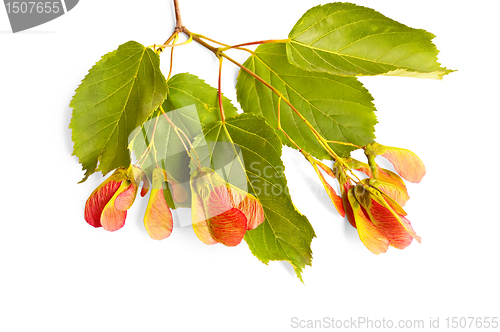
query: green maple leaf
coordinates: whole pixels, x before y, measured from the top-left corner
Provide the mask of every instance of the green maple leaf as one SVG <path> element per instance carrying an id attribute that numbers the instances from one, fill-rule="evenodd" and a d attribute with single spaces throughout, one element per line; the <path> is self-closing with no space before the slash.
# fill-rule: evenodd
<path id="1" fill-rule="evenodd" d="M 162 103 L 166 96 L 167 90 L 165 79 L 159 68 L 159 57 L 155 52 L 134 41 L 130 41 L 122 45 L 118 49 L 103 56 L 101 60 L 93 66 L 78 88 L 70 104 L 73 110 L 70 126 L 74 143 L 73 155 L 77 156 L 85 172 L 84 181 L 96 171 L 101 171 L 104 175 L 116 168 L 129 166 L 130 162 L 130 156 L 127 148 L 129 135 L 134 129 L 143 124 L 150 114 Z"/>
<path id="2" fill-rule="evenodd" d="M 287 53 L 289 62 L 305 70 L 316 71 L 348 76 L 361 75 L 380 75 L 407 76 L 439 79 L 453 71 L 442 67 L 437 61 L 438 50 L 431 40 L 436 36 L 424 30 L 411 28 L 392 20 L 372 9 L 348 3 L 331 3 L 321 6 L 316 6 L 305 13 L 290 32 L 287 44 Z"/>

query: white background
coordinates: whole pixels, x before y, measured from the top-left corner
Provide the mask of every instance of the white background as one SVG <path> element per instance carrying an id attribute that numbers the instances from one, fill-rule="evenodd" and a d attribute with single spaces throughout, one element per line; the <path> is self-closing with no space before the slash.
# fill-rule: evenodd
<path id="1" fill-rule="evenodd" d="M 407 148 L 418 154 L 426 164 L 428 173 L 420 184 L 408 184 L 411 199 L 406 208 L 415 230 L 424 239 L 402 251 L 392 248 L 386 253 L 375 257 L 360 242 L 356 231 L 336 213 L 309 164 L 296 152 L 285 148 L 283 158 L 294 204 L 310 219 L 318 237 L 312 241 L 313 265 L 303 271 L 304 285 L 297 279 L 288 263 L 272 262 L 266 266 L 253 257 L 245 243 L 237 247 L 206 246 L 197 239 L 190 227 L 176 227 L 169 239 L 159 242 L 150 239 L 141 222 L 147 200 L 138 198 L 128 215 L 125 227 L 113 233 L 91 227 L 82 219 L 86 198 L 103 179 L 98 173 L 82 184 L 76 184 L 84 175 L 72 150 L 69 103 L 77 86 L 99 57 L 131 39 L 146 45 L 165 42 L 174 27 L 172 5 L 170 0 L 112 1 L 84 0 L 63 17 L 21 33 L 11 34 L 5 10 L 0 6 L 0 52 L 1 170 L 3 194 L 0 211 L 0 331 L 292 331 L 292 317 L 299 320 L 348 319 L 361 316 L 376 320 L 423 320 L 428 328 L 430 318 L 440 318 L 440 328 L 445 331 L 447 316 L 500 317 L 499 231 L 500 225 L 497 173 L 499 158 L 498 120 L 499 30 L 497 1 L 356 1 L 407 25 L 433 32 L 443 66 L 459 70 L 440 81 L 391 77 L 360 78 L 375 98 L 378 120 L 376 131 L 379 143 Z M 190 30 L 230 44 L 266 39 L 283 39 L 303 13 L 320 1 L 260 0 L 180 0 L 184 23 Z M 175 50 L 174 63 L 175 73 L 189 71 L 216 86 L 218 62 L 212 54 L 193 43 Z M 237 69 L 227 62 L 224 67 L 223 92 L 233 100 Z M 168 73 L 168 53 L 162 54 L 162 69 Z M 230 51 L 241 62 L 248 55 Z M 190 218 L 187 208 L 176 217 Z"/>

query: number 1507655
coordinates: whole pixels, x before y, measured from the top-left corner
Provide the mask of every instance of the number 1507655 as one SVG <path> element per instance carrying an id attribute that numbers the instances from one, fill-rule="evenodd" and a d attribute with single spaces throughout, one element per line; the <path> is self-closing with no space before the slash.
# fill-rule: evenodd
<path id="1" fill-rule="evenodd" d="M 23 14 L 30 13 L 36 13 L 40 14 L 45 13 L 52 13 L 56 14 L 61 11 L 60 2 L 8 2 L 5 4 L 8 13 L 18 14 L 19 13 Z"/>

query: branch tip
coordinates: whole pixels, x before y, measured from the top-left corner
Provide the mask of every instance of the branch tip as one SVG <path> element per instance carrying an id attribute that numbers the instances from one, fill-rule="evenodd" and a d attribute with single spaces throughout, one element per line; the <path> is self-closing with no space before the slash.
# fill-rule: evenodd
<path id="1" fill-rule="evenodd" d="M 174 7 L 176 20 L 176 24 L 175 31 L 180 33 L 181 32 L 183 31 L 184 27 L 182 23 L 181 15 L 179 5 L 178 0 L 173 0 L 174 2 Z"/>

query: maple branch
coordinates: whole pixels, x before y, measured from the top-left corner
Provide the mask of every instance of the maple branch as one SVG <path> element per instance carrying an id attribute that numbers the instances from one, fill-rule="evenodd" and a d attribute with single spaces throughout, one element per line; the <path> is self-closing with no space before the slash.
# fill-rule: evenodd
<path id="1" fill-rule="evenodd" d="M 182 33 L 184 33 L 198 43 L 214 53 L 219 60 L 225 58 L 236 65 L 266 86 L 290 107 L 294 113 L 298 115 L 300 119 L 304 122 L 316 137 L 319 143 L 333 159 L 337 161 L 345 167 L 357 178 L 357 177 L 343 159 L 338 156 L 328 144 L 329 143 L 296 108 L 292 105 L 290 101 L 285 98 L 282 93 L 255 73 L 250 70 L 224 53 L 223 49 L 214 47 L 207 43 L 196 35 L 190 32 L 187 28 L 183 27 Z M 278 129 L 285 134 L 290 141 L 296 145 L 290 138 L 278 123 Z M 331 141 L 331 143 L 336 143 L 338 142 Z M 219 97 L 219 103 L 221 100 L 219 95 Z M 219 94 L 220 92 L 220 85 L 219 87 Z M 298 148 L 300 152 L 302 149 Z"/>
<path id="2" fill-rule="evenodd" d="M 174 8 L 176 20 L 176 24 L 175 31 L 178 32 L 182 32 L 184 28 L 182 22 L 180 10 L 178 0 L 173 0 L 174 2 Z"/>
<path id="3" fill-rule="evenodd" d="M 218 97 L 219 109 L 222 123 L 223 122 L 225 122 L 225 115 L 223 107 L 222 92 L 221 82 L 222 80 L 222 69 L 223 57 L 219 57 L 219 69 L 218 88 Z"/>
<path id="4" fill-rule="evenodd" d="M 255 53 L 254 52 L 247 49 L 243 49 L 242 46 L 259 45 L 269 43 L 284 43 L 288 42 L 288 39 L 280 39 L 278 40 L 266 40 L 251 42 L 244 43 L 231 46 L 229 45 L 223 45 L 227 47 L 225 47 L 220 50 L 223 51 L 224 51 L 232 49 L 239 49 L 243 50 L 248 51 L 251 53 Z"/>
<path id="5" fill-rule="evenodd" d="M 219 58 L 218 52 L 219 54 L 219 49 L 207 43 L 195 34 L 191 33 L 186 27 L 183 27 L 182 33 L 183 31 L 188 37 L 192 37 L 192 39 L 212 52 Z"/>
<path id="6" fill-rule="evenodd" d="M 241 44 L 231 47 L 221 48 L 217 48 L 207 43 L 197 35 L 192 33 L 185 27 L 182 26 L 180 28 L 176 27 L 176 31 L 182 32 L 204 47 L 211 51 L 220 60 L 219 67 L 219 106 L 221 113 L 222 121 L 224 121 L 224 116 L 222 108 L 221 89 L 221 74 L 222 58 L 225 58 L 245 71 L 266 86 L 288 105 L 292 110 L 309 128 L 316 137 L 319 143 L 333 159 L 339 162 L 349 170 L 357 179 L 357 177 L 343 159 L 338 156 L 328 144 L 329 143 L 309 122 L 277 89 L 253 72 L 241 64 L 225 54 L 223 51 L 232 48 L 238 48 L 241 46 L 256 44 L 252 43 Z M 296 144 L 291 139 L 281 127 L 278 123 L 278 129 L 285 134 L 290 141 Z M 269 42 L 274 42 L 272 41 L 261 41 L 256 43 L 257 44 Z M 276 40 L 276 42 L 283 42 L 286 40 Z M 178 11 L 178 6 L 176 6 L 176 16 Z M 174 0 L 174 5 L 177 4 L 177 0 Z M 303 150 L 299 148 L 299 152 Z"/>
<path id="7" fill-rule="evenodd" d="M 168 82 L 171 76 L 173 68 L 173 56 L 175 47 L 171 47 L 170 64 L 169 72 L 168 76 L 166 80 Z M 173 43 L 174 46 L 177 39 L 178 39 L 178 35 L 176 35 L 172 43 Z"/>

